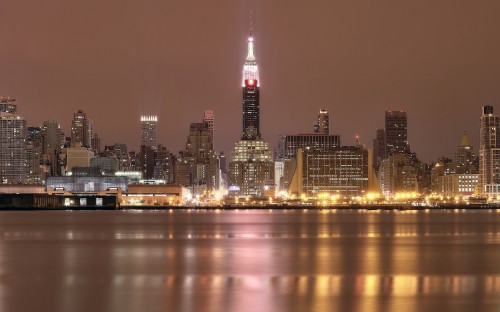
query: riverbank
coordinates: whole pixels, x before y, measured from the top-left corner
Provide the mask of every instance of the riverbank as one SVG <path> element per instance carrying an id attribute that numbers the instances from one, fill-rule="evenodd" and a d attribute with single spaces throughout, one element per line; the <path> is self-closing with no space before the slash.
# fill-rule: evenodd
<path id="1" fill-rule="evenodd" d="M 431 206 L 426 206 L 407 204 L 393 204 L 389 205 L 375 204 L 365 204 L 361 205 L 355 204 L 346 204 L 342 205 L 315 206 L 307 205 L 272 205 L 250 206 L 235 205 L 215 206 L 190 206 L 186 205 L 180 206 L 123 206 L 119 207 L 107 206 L 60 206 L 56 207 L 52 206 L 41 206 L 37 207 L 21 206 L 4 206 L 0 207 L 0 211 L 59 211 L 64 210 L 73 211 L 92 210 L 90 211 L 130 210 L 150 210 L 163 211 L 186 210 L 232 211 L 239 210 L 305 210 L 309 211 L 326 210 L 373 210 L 396 211 L 418 211 L 441 210 L 483 210 L 500 209 L 500 205 L 496 204 L 439 204 Z"/>

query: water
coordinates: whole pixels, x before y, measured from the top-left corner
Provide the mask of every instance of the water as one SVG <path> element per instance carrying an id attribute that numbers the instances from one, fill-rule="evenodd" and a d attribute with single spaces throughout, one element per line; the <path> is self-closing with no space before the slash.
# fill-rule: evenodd
<path id="1" fill-rule="evenodd" d="M 80 212 L 0 212 L 0 311 L 320 311 L 500 311 L 500 212 L 492 211 L 381 212 L 377 211 L 239 211 L 212 211 L 144 212 L 136 211 Z"/>

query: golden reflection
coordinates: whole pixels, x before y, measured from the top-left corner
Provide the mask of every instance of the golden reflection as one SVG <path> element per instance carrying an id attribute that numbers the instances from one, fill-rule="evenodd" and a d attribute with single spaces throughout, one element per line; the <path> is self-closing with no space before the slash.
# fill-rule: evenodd
<path id="1" fill-rule="evenodd" d="M 395 275 L 330 275 L 271 276 L 241 275 L 234 276 L 216 275 L 192 275 L 183 277 L 176 281 L 172 275 L 163 279 L 145 275 L 132 277 L 122 276 L 115 277 L 114 282 L 115 287 L 160 287 L 164 286 L 167 293 L 173 292 L 181 284 L 182 293 L 176 297 L 181 301 L 179 306 L 187 307 L 192 304 L 191 300 L 203 289 L 208 289 L 211 294 L 224 295 L 226 299 L 230 296 L 230 300 L 223 300 L 212 298 L 206 298 L 210 304 L 210 311 L 235 311 L 244 310 L 251 305 L 255 311 L 267 310 L 278 304 L 277 300 L 291 300 L 285 298 L 295 298 L 301 303 L 305 298 L 309 304 L 308 310 L 322 310 L 340 304 L 339 308 L 343 308 L 340 299 L 355 295 L 357 303 L 350 302 L 344 308 L 354 311 L 371 311 L 382 297 L 388 303 L 386 311 L 398 311 L 396 303 L 400 300 L 412 300 L 421 296 L 470 296 L 477 294 L 495 296 L 500 288 L 500 276 L 489 276 L 485 277 L 462 275 L 443 276 Z"/>

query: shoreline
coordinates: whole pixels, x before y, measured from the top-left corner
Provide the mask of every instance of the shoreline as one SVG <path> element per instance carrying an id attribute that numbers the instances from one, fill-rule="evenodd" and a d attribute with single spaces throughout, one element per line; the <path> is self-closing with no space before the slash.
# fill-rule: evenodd
<path id="1" fill-rule="evenodd" d="M 318 211 L 333 210 L 350 210 L 359 211 L 363 210 L 396 211 L 426 211 L 449 210 L 500 210 L 500 204 L 471 204 L 467 205 L 453 204 L 444 204 L 432 206 L 420 206 L 409 204 L 379 205 L 361 205 L 355 204 L 351 205 L 329 205 L 325 206 L 293 205 L 283 205 L 243 206 L 237 205 L 215 206 L 123 206 L 119 207 L 101 206 L 80 206 L 58 207 L 14 207 L 0 207 L 0 211 L 116 211 L 138 210 L 153 211 L 190 211 L 195 210 L 218 211 L 256 210 L 272 210 L 276 211 L 295 210 Z"/>

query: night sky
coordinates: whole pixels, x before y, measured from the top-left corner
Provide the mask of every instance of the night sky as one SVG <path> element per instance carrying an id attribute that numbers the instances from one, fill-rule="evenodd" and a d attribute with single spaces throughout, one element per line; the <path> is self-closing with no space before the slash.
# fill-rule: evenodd
<path id="1" fill-rule="evenodd" d="M 171 0 L 0 0 L 0 95 L 18 98 L 18 113 L 27 118 L 29 126 L 38 126 L 46 119 L 58 119 L 68 136 L 72 114 L 81 108 L 94 122 L 94 130 L 100 134 L 103 144 L 127 143 L 130 150 L 138 150 L 140 142 L 139 118 L 140 114 L 159 114 L 159 141 L 175 153 L 184 148 L 190 122 L 200 122 L 205 109 L 215 110 L 215 149 L 229 152 L 241 135 L 241 74 L 245 56 L 249 11 L 253 10 L 256 56 L 261 76 L 261 131 L 265 140 L 275 146 L 280 134 L 311 133 L 319 108 L 326 108 L 330 114 L 332 132 L 341 135 L 342 145 L 353 145 L 355 135 L 360 134 L 362 142 L 371 147 L 376 129 L 384 126 L 384 110 L 407 110 L 411 148 L 422 160 L 431 161 L 443 155 L 453 156 L 463 131 L 467 131 L 477 153 L 481 106 L 490 104 L 500 113 L 500 1 L 441 0 L 393 1 L 281 0 L 244 1 L 240 0 L 213 1 Z"/>

